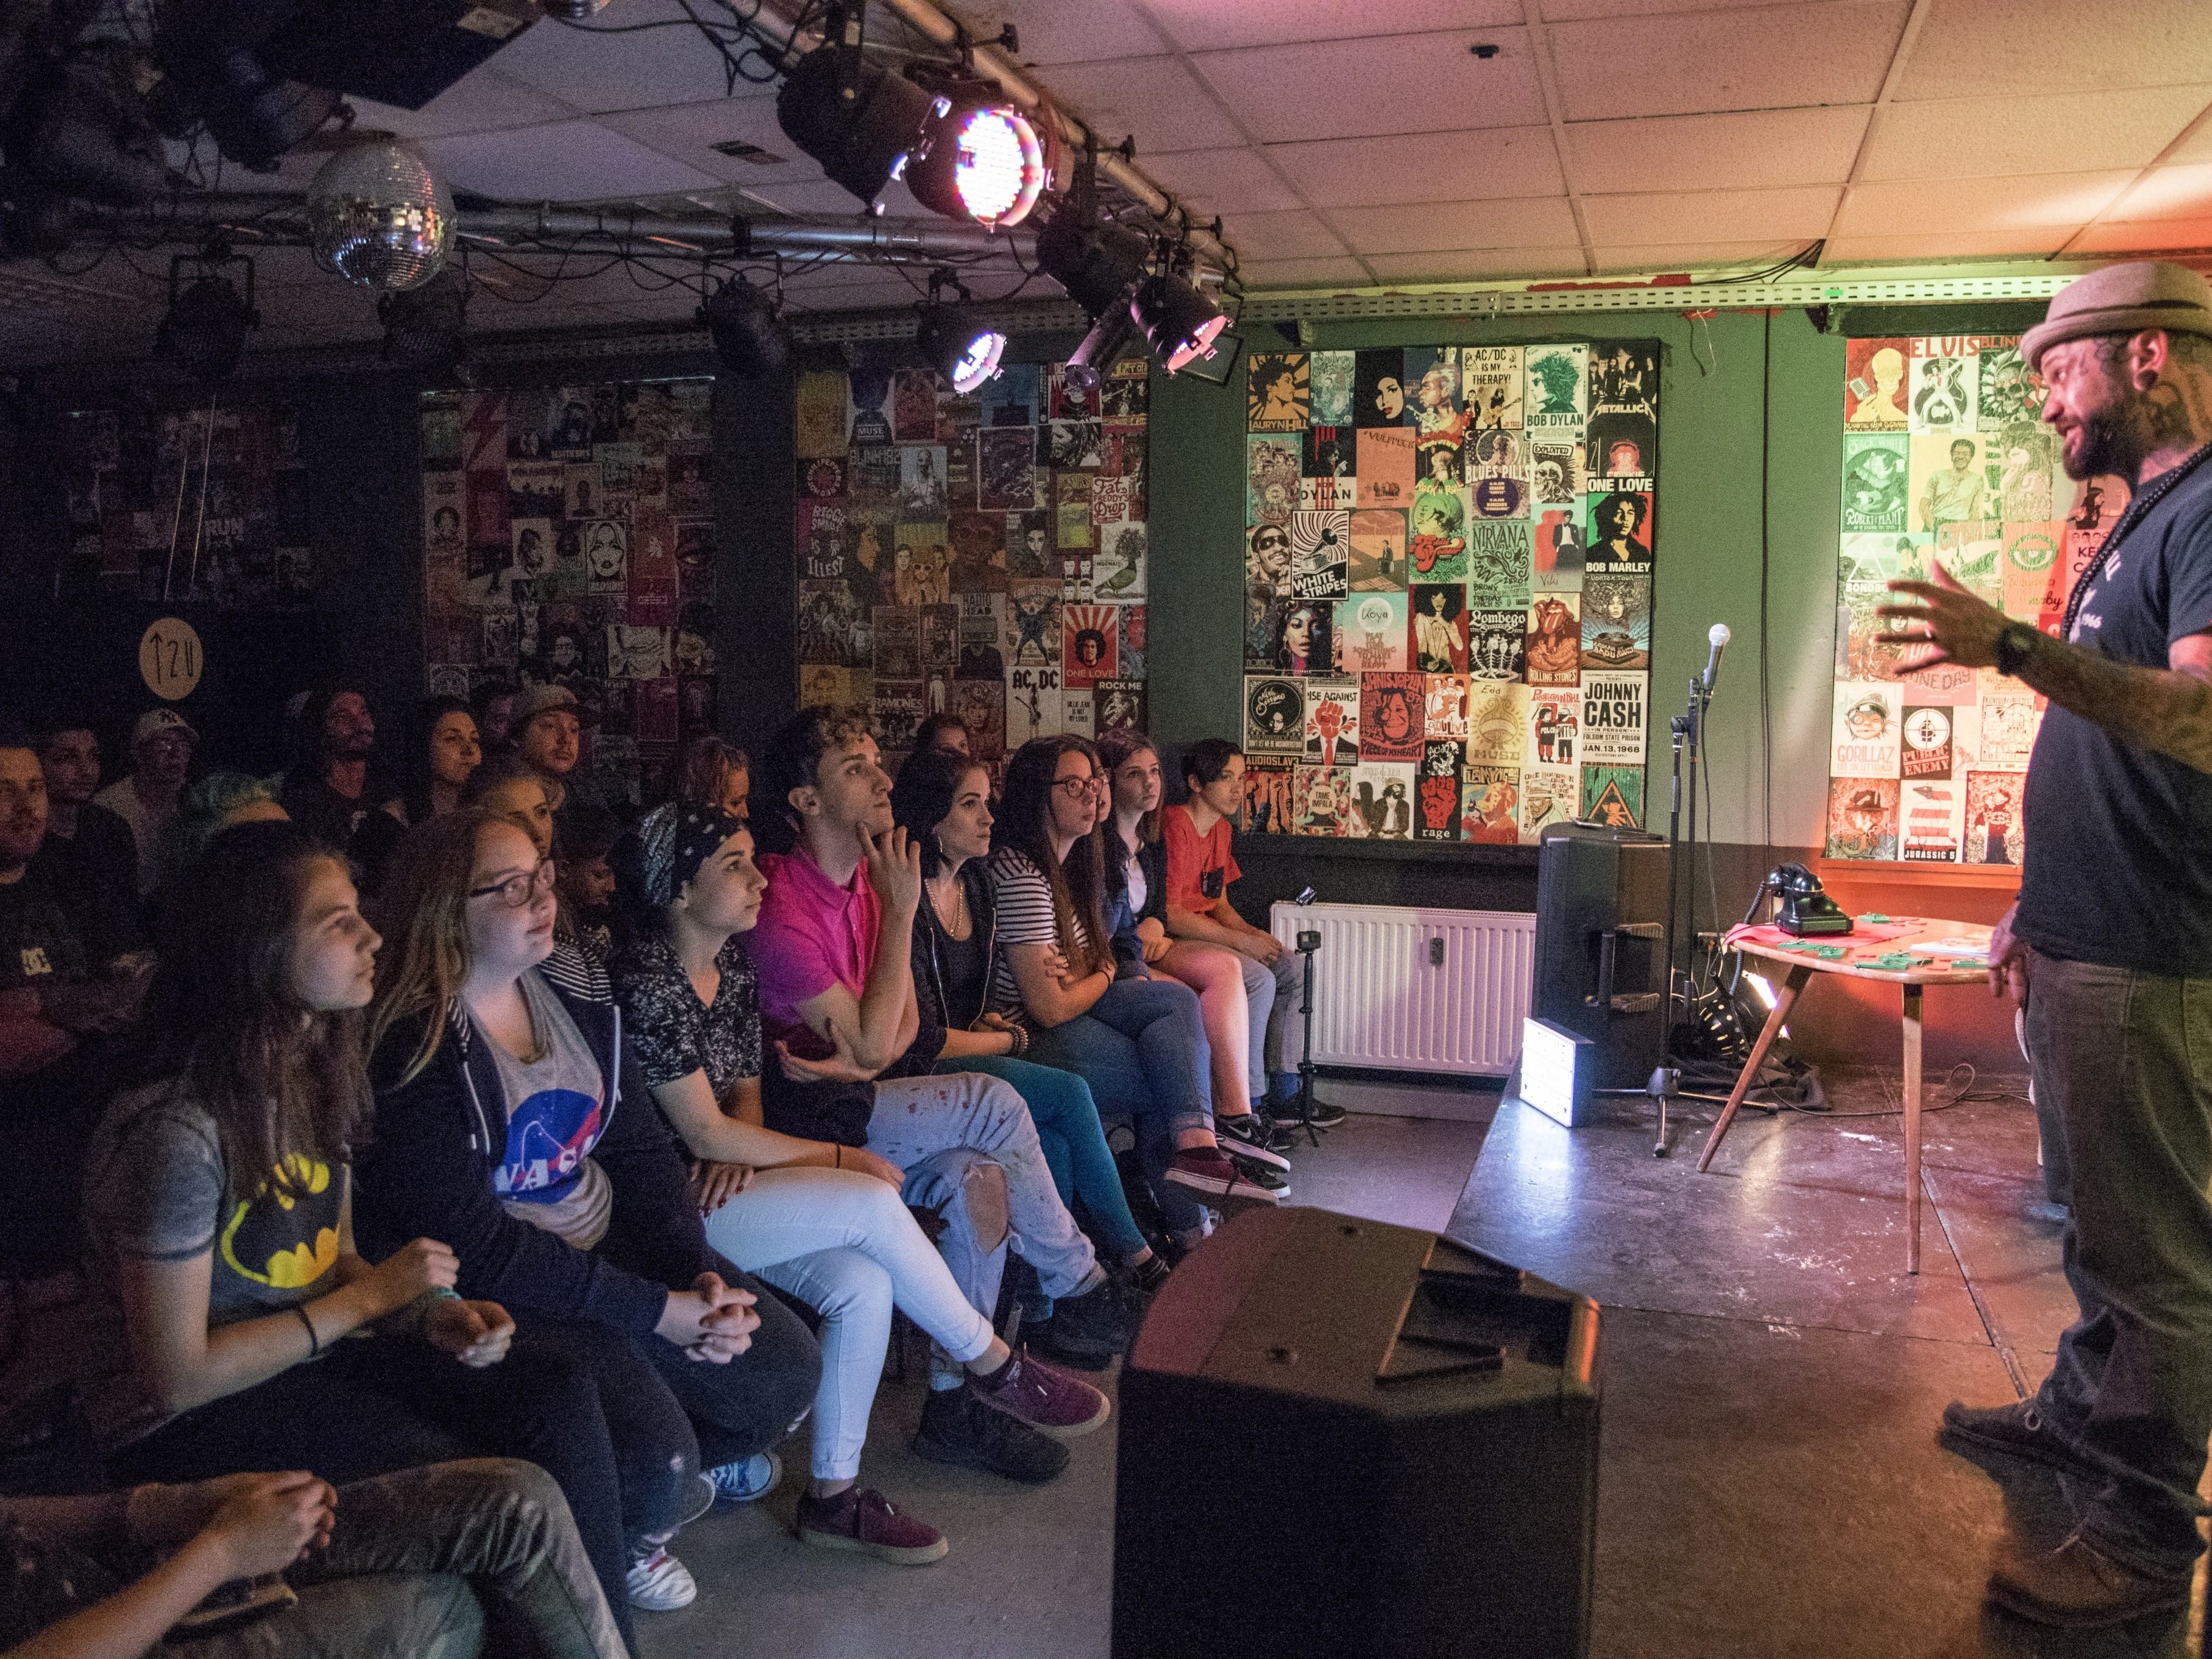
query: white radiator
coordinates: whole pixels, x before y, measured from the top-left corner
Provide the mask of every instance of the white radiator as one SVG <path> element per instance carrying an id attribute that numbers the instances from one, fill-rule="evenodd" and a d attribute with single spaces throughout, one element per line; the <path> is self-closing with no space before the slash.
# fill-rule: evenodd
<path id="1" fill-rule="evenodd" d="M 1314 1059 L 1316 1064 L 1499 1076 L 1508 1073 L 1519 1053 L 1522 1024 L 1530 1006 L 1535 918 L 1527 914 L 1321 903 L 1303 907 L 1277 902 L 1270 917 L 1273 934 L 1292 949 L 1301 929 L 1319 931 L 1322 942 L 1314 958 Z M 1296 1062 L 1298 1027 L 1287 1031 L 1286 1058 Z"/>

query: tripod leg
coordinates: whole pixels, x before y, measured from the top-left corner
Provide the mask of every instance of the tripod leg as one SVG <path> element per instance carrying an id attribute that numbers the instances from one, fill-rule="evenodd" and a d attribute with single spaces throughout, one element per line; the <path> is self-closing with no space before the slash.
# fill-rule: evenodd
<path id="1" fill-rule="evenodd" d="M 1316 1067 L 1312 1059 L 1313 1035 L 1313 976 L 1314 952 L 1307 950 L 1303 954 L 1301 1013 L 1303 1030 L 1303 1048 L 1299 1068 L 1300 1085 L 1297 1099 L 1300 1117 L 1311 1146 L 1319 1146 L 1319 1130 L 1314 1118 L 1314 1085 Z"/>

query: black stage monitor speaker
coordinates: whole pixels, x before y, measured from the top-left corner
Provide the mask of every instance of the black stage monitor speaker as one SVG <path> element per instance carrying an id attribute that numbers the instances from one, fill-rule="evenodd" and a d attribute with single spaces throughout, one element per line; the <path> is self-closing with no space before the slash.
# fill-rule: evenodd
<path id="1" fill-rule="evenodd" d="M 1599 1430 L 1596 1304 L 1428 1233 L 1305 1208 L 1240 1215 L 1180 1266 L 1152 1305 L 1121 1378 L 1111 1653 L 1118 1659 L 1566 1659 L 1587 1652 Z M 1274 1563 L 1257 1581 L 1216 1570 L 1224 1559 Z"/>
<path id="2" fill-rule="evenodd" d="M 1595 1043 L 1598 1089 L 1642 1089 L 1662 1060 L 1665 1044 L 1665 927 L 1669 847 L 1664 839 L 1639 831 L 1565 824 L 1545 830 L 1540 842 L 1532 1012 Z"/>

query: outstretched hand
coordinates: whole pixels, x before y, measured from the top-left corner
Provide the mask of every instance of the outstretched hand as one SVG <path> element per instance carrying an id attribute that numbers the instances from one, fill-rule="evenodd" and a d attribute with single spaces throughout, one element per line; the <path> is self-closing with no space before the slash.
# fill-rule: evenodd
<path id="1" fill-rule="evenodd" d="M 1994 666 L 1999 637 L 2010 621 L 2002 611 L 1971 592 L 1939 564 L 1931 564 L 1932 580 L 1896 580 L 1887 584 L 1890 592 L 1921 600 L 1919 604 L 1894 603 L 1877 607 L 1877 617 L 1906 624 L 1911 630 L 1891 634 L 1890 641 L 1918 647 L 1899 663 L 1899 673 L 1948 663 L 1970 667 Z"/>

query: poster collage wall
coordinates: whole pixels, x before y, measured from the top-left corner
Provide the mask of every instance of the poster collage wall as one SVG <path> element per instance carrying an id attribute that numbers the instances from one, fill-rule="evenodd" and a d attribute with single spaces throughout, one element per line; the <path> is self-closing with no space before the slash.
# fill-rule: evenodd
<path id="1" fill-rule="evenodd" d="M 102 592 L 152 602 L 206 602 L 225 611 L 254 611 L 307 605 L 313 596 L 313 559 L 310 544 L 308 476 L 294 405 L 269 398 L 238 395 L 187 409 L 143 407 L 72 411 L 64 430 L 61 459 L 75 563 L 81 573 L 95 576 Z"/>
<path id="2" fill-rule="evenodd" d="M 1653 597 L 1659 357 L 1654 340 L 1329 351 L 1254 351 L 1249 356 L 1243 742 L 1248 755 L 1246 829 L 1310 836 L 1533 844 L 1546 827 L 1581 817 L 1628 828 L 1644 822 Z"/>
<path id="3" fill-rule="evenodd" d="M 1835 678 L 1825 849 L 1827 858 L 1931 864 L 2017 865 L 2021 858 L 2023 783 L 2045 700 L 1996 671 L 1947 665 L 1899 672 L 1907 654 L 1874 614 L 1893 578 L 1928 579 L 1931 562 L 2012 617 L 2057 634 L 2075 579 L 2094 556 L 2129 500 L 2125 481 L 2100 477 L 2077 484 L 2064 475 L 2057 433 L 2039 422 L 2042 386 L 2021 358 L 2016 337 L 1956 336 L 1847 340 Z"/>
<path id="4" fill-rule="evenodd" d="M 611 803 L 638 804 L 685 740 L 713 728 L 716 708 L 714 651 L 715 575 L 710 379 L 426 393 L 420 410 L 428 687 L 434 695 L 469 696 L 490 683 L 521 690 L 556 683 L 574 690 L 588 733 L 585 749 L 595 785 Z"/>
<path id="5" fill-rule="evenodd" d="M 968 725 L 972 754 L 994 764 L 1034 736 L 1145 728 L 1148 366 L 1141 358 L 1121 362 L 1088 393 L 1068 383 L 1061 365 L 1010 364 L 973 395 L 957 395 L 933 371 L 869 354 L 848 368 L 808 370 L 797 381 L 799 702 L 869 706 L 886 757 L 901 760 L 927 716 L 949 711 Z"/>

